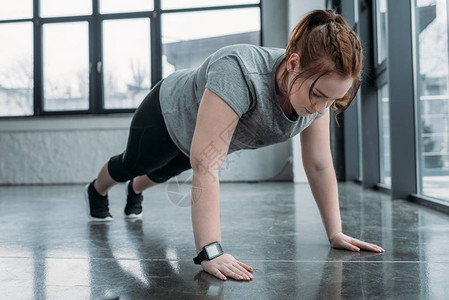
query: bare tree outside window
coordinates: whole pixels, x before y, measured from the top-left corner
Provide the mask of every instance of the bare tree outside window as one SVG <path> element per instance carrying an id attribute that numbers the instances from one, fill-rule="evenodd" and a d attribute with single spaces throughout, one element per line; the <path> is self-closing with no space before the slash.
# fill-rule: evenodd
<path id="1" fill-rule="evenodd" d="M 148 19 L 137 19 L 111 20 L 104 21 L 103 28 L 103 51 L 104 71 L 103 75 L 105 108 L 109 109 L 118 108 L 135 108 L 139 105 L 151 88 L 150 59 L 151 54 L 150 35 L 150 24 Z"/>
<path id="2" fill-rule="evenodd" d="M 32 42 L 32 25 L 30 21 L 25 23 L 9 24 L 0 24 L 0 39 L 2 42 L 0 49 L 0 80 L 0 116 L 10 116 L 33 115 L 33 64 L 32 51 L 33 47 Z"/>
<path id="3" fill-rule="evenodd" d="M 136 107 L 139 105 L 143 98 L 149 91 L 149 87 L 145 83 L 149 77 L 149 71 L 145 65 L 139 59 L 135 59 L 130 61 L 130 65 L 132 76 L 132 82 L 128 86 L 128 91 L 131 97 L 133 106 Z"/>
<path id="4" fill-rule="evenodd" d="M 88 71 L 89 59 L 88 36 L 88 22 L 73 22 L 71 23 L 66 23 L 44 24 L 43 37 L 44 103 L 44 111 L 51 111 L 76 110 L 87 110 L 89 107 L 88 91 L 89 87 L 89 75 Z"/>

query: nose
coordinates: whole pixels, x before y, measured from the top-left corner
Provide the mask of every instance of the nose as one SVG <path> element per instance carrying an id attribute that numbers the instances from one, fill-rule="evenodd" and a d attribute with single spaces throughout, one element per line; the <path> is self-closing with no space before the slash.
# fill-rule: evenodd
<path id="1" fill-rule="evenodd" d="M 323 114 L 324 113 L 328 103 L 328 101 L 317 101 L 319 102 L 315 103 L 315 112 L 319 114 Z"/>

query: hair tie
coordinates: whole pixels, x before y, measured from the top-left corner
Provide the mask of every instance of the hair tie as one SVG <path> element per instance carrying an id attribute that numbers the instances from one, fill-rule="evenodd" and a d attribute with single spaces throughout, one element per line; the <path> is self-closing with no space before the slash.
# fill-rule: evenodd
<path id="1" fill-rule="evenodd" d="M 337 20 L 333 19 L 328 19 L 323 22 L 326 24 L 331 22 L 335 22 Z"/>

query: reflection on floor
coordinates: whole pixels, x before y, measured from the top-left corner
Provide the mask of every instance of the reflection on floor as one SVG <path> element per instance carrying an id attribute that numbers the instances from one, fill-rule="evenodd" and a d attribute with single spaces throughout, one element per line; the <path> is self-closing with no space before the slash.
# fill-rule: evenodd
<path id="1" fill-rule="evenodd" d="M 339 183 L 339 190 L 344 232 L 350 235 L 381 245 L 387 252 L 380 254 L 365 252 L 356 253 L 330 248 L 308 184 L 278 183 L 221 183 L 221 211 L 222 243 L 224 250 L 254 268 L 254 279 L 250 282 L 230 280 L 224 282 L 208 274 L 192 261 L 195 251 L 190 214 L 188 184 L 177 185 L 164 183 L 144 192 L 144 219 L 134 222 L 126 221 L 123 217 L 125 191 L 123 184 L 113 188 L 110 193 L 110 208 L 115 220 L 109 224 L 88 223 L 85 213 L 82 186 L 54 186 L 0 187 L 0 287 L 2 299 L 163 299 L 283 299 L 444 299 L 449 295 L 449 216 L 401 200 L 391 201 L 388 195 L 363 189 L 354 183 Z"/>

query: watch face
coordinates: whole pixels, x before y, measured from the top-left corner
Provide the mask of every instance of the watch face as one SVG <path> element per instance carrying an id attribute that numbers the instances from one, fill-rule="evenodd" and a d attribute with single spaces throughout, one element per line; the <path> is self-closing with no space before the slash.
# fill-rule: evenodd
<path id="1" fill-rule="evenodd" d="M 219 253 L 220 255 L 219 249 L 218 251 L 217 245 L 213 244 L 214 245 L 207 246 L 205 249 L 209 258 L 210 259 L 218 255 Z"/>

